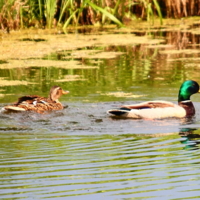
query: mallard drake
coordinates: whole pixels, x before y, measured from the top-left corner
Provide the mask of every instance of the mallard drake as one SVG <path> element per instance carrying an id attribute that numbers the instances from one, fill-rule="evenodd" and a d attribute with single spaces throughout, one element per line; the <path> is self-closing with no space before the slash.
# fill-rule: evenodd
<path id="1" fill-rule="evenodd" d="M 115 116 L 126 118 L 145 119 L 159 119 L 175 117 L 176 118 L 190 117 L 194 115 L 195 113 L 195 109 L 193 104 L 191 100 L 190 101 L 190 96 L 194 94 L 199 92 L 199 84 L 196 82 L 192 80 L 187 80 L 181 85 L 178 96 L 178 105 L 175 104 L 167 101 L 149 101 L 137 104 L 131 105 L 124 105 L 122 106 L 118 109 L 112 109 L 107 111 L 107 113 L 112 115 Z"/>
<path id="2" fill-rule="evenodd" d="M 48 98 L 35 95 L 31 95 L 25 96 L 20 97 L 17 102 L 12 105 L 5 106 L 4 109 L 6 111 L 32 111 L 43 114 L 45 111 L 59 110 L 61 110 L 63 109 L 63 105 L 60 103 L 58 99 L 64 94 L 68 94 L 70 92 L 68 91 L 64 91 L 61 87 L 57 86 L 53 86 L 50 90 L 49 96 Z"/>

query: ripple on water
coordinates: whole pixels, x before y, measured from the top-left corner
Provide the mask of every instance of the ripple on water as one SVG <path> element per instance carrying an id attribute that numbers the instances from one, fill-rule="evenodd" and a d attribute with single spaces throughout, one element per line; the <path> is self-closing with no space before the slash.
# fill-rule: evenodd
<path id="1" fill-rule="evenodd" d="M 178 134 L 169 135 L 158 137 L 145 136 L 131 134 L 121 135 L 110 135 L 106 134 L 89 136 L 85 135 L 44 134 L 46 135 L 36 133 L 31 135 L 20 133 L 14 135 L 3 133 L 1 137 L 0 159 L 1 197 L 9 199 L 34 198 L 45 198 L 56 199 L 68 197 L 76 199 L 84 198 L 91 199 L 95 198 L 116 199 L 127 199 L 131 198 L 146 199 L 176 199 L 196 197 L 199 186 L 200 171 L 198 165 L 200 161 L 199 150 L 191 151 L 185 148 L 186 144 L 184 144 L 185 138 L 181 138 Z"/>
<path id="2" fill-rule="evenodd" d="M 61 111 L 50 113 L 45 115 L 41 115 L 36 113 L 22 113 L 24 114 L 14 113 L 9 115 L 1 114 L 0 132 L 20 132 L 32 134 L 39 133 L 58 133 L 76 135 L 74 134 L 80 135 L 113 134 L 136 133 L 148 133 L 146 134 L 155 133 L 169 133 L 178 132 L 181 126 L 191 124 L 195 120 L 186 121 L 178 119 L 152 120 L 114 119 L 110 117 L 106 114 L 106 110 L 107 110 L 111 107 L 111 103 L 103 103 L 99 104 L 91 103 L 68 103 L 69 107 Z M 196 116 L 199 118 L 200 116 Z"/>

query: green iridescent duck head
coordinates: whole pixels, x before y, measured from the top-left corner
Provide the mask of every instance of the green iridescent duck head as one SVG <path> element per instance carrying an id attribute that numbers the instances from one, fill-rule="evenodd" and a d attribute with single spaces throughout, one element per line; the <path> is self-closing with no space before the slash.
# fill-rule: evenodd
<path id="1" fill-rule="evenodd" d="M 200 92 L 199 89 L 199 85 L 196 81 L 190 80 L 188 80 L 184 82 L 181 86 L 179 92 L 178 98 L 178 102 L 190 100 L 190 96 L 196 93 Z"/>

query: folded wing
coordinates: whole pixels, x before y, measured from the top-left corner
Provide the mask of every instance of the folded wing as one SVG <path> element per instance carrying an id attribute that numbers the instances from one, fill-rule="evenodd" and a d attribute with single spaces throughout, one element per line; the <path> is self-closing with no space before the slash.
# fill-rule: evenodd
<path id="1" fill-rule="evenodd" d="M 124 105 L 121 107 L 117 109 L 113 109 L 108 111 L 109 114 L 120 117 L 130 118 L 141 119 L 139 118 L 154 119 L 159 119 L 171 117 L 176 117 L 181 118 L 186 116 L 186 112 L 185 109 L 177 105 L 167 101 L 149 101 L 138 104 L 130 105 Z"/>

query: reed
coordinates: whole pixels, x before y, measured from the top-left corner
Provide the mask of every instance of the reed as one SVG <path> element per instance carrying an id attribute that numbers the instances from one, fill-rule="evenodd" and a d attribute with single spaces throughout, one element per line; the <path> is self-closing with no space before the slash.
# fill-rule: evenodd
<path id="1" fill-rule="evenodd" d="M 8 31 L 11 29 L 16 29 L 33 26 L 50 28 L 59 26 L 64 30 L 70 25 L 78 26 L 79 25 L 102 25 L 114 23 L 118 26 L 123 26 L 123 22 L 127 20 L 131 21 L 133 16 L 146 20 L 152 25 L 156 16 L 160 19 L 160 24 L 162 24 L 163 17 L 179 18 L 197 15 L 200 15 L 200 0 L 194 0 L 187 1 L 183 0 L 25 0 L 0 0 L 0 28 Z"/>
<path id="2" fill-rule="evenodd" d="M 56 5 L 56 1 L 54 0 L 46 0 L 44 1 L 46 9 L 46 14 L 45 12 L 46 16 L 47 26 L 49 28 L 51 28 L 51 27 L 53 23 L 55 12 Z"/>
<path id="3" fill-rule="evenodd" d="M 23 5 L 23 3 L 19 0 L 8 0 L 6 1 L 4 0 L 4 2 L 1 2 L 0 7 L 1 10 L 0 15 L 0 23 L 1 29 L 5 29 L 8 33 L 10 29 L 15 29 L 19 28 L 21 20 L 21 8 Z"/>
<path id="4" fill-rule="evenodd" d="M 182 0 L 166 0 L 164 7 L 163 12 L 165 16 L 170 17 L 178 18 L 191 16 L 200 15 L 200 1 L 198 0 L 192 0 L 188 1 Z"/>

